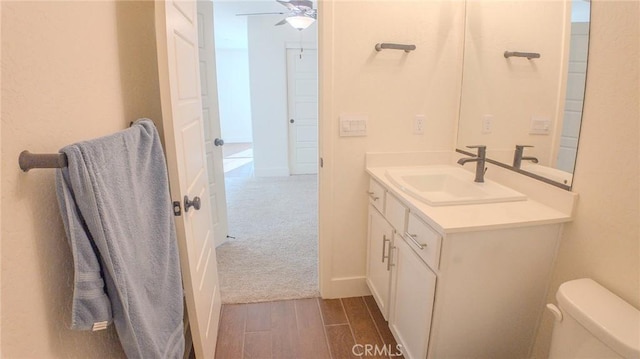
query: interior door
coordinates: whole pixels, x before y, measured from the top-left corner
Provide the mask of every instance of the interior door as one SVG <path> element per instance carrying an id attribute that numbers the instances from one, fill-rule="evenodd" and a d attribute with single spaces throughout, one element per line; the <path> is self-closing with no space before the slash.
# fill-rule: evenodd
<path id="1" fill-rule="evenodd" d="M 158 64 L 164 135 L 172 201 L 181 201 L 183 206 L 181 215 L 175 217 L 186 303 L 196 358 L 214 358 L 221 302 L 218 280 L 213 228 L 211 221 L 206 160 L 204 141 L 198 54 L 198 36 L 196 2 L 192 1 L 155 1 L 156 36 L 158 57 Z M 184 199 L 195 202 L 198 197 L 201 205 L 187 206 Z"/>
<path id="2" fill-rule="evenodd" d="M 216 74 L 215 51 L 213 15 L 213 2 L 209 0 L 197 1 L 198 21 L 198 33 L 200 72 L 202 99 L 202 107 L 206 156 L 209 182 L 209 191 L 214 237 L 216 247 L 225 242 L 228 234 L 227 209 L 224 176 L 222 147 L 224 143 L 221 136 Z"/>
<path id="3" fill-rule="evenodd" d="M 298 49 L 287 49 L 288 110 L 289 116 L 289 166 L 291 174 L 316 174 L 318 166 L 318 66 L 316 49 Z"/>

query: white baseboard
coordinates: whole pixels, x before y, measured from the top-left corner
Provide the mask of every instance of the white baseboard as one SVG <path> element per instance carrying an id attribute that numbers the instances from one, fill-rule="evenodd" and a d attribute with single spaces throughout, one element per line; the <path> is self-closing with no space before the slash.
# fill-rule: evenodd
<path id="1" fill-rule="evenodd" d="M 257 177 L 277 177 L 288 176 L 290 175 L 289 170 L 287 167 L 281 168 L 261 168 L 255 167 L 255 161 L 254 163 L 254 175 Z"/>
<path id="2" fill-rule="evenodd" d="M 330 288 L 327 293 L 323 293 L 323 298 L 327 299 L 336 298 L 343 298 L 365 296 L 372 295 L 366 283 L 366 277 L 362 276 L 357 277 L 350 277 L 332 278 L 330 284 Z"/>

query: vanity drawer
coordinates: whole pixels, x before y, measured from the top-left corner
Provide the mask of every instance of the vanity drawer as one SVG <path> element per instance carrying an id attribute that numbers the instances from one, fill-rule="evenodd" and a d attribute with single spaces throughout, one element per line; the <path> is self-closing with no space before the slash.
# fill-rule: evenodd
<path id="1" fill-rule="evenodd" d="M 369 195 L 369 202 L 377 209 L 382 213 L 384 213 L 385 191 L 384 187 L 382 187 L 379 183 L 372 179 L 371 179 L 368 193 Z"/>
<path id="2" fill-rule="evenodd" d="M 386 218 L 398 233 L 404 233 L 406 229 L 406 224 L 408 213 L 408 208 L 403 205 L 394 195 L 389 192 L 386 194 L 385 203 L 386 201 L 384 214 Z"/>
<path id="3" fill-rule="evenodd" d="M 407 228 L 403 236 L 405 240 L 409 245 L 433 270 L 437 270 L 439 266 L 441 240 L 441 236 L 427 224 L 419 218 L 414 213 L 409 213 Z"/>

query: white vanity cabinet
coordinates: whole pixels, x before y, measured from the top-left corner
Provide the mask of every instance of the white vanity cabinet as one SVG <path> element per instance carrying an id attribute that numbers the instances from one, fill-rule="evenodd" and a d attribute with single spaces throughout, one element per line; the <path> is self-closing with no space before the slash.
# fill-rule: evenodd
<path id="1" fill-rule="evenodd" d="M 458 228 L 447 231 L 425 211 L 417 210 L 413 202 L 385 186 L 382 191 L 383 205 L 380 212 L 372 201 L 369 207 L 369 236 L 367 270 L 367 283 L 399 344 L 403 345 L 403 353 L 406 359 L 475 358 L 509 359 L 529 357 L 546 298 L 546 294 L 561 227 L 560 223 L 535 223 L 503 226 Z M 498 204 L 488 210 L 501 210 Z M 488 207 L 472 207 L 480 211 Z"/>
<path id="2" fill-rule="evenodd" d="M 372 203 L 369 207 L 368 234 L 368 249 L 367 272 L 366 282 L 384 317 L 387 320 L 389 304 L 389 293 L 391 277 L 391 265 L 389 259 L 389 254 L 391 250 L 391 244 L 394 233 L 393 228 L 376 208 Z"/>
<path id="3" fill-rule="evenodd" d="M 497 359 L 530 358 L 536 331 L 544 308 L 546 296 L 560 231 L 560 224 L 543 224 L 539 225 L 450 233 L 443 236 L 437 282 L 428 353 L 428 358 L 488 358 Z"/>
<path id="4" fill-rule="evenodd" d="M 397 341 L 402 345 L 405 358 L 426 358 L 427 354 L 436 282 L 436 276 L 412 249 L 406 238 L 397 235 L 395 245 L 392 253 L 393 257 L 394 270 L 392 282 L 392 295 L 390 313 L 389 326 Z"/>
<path id="5" fill-rule="evenodd" d="M 409 214 L 408 208 L 393 194 L 386 192 L 384 196 L 384 217 L 371 200 L 369 208 L 367 283 L 385 319 L 389 321 L 390 328 L 396 338 L 401 345 L 407 358 L 426 358 L 436 280 L 436 275 L 430 270 L 421 257 L 439 258 L 439 236 L 413 215 Z M 418 247 L 421 254 L 417 254 L 411 246 Z M 408 223 L 411 231 L 417 233 L 408 233 Z M 370 185 L 370 189 L 377 184 L 373 181 L 374 185 Z M 424 241 L 424 246 L 418 241 Z"/>

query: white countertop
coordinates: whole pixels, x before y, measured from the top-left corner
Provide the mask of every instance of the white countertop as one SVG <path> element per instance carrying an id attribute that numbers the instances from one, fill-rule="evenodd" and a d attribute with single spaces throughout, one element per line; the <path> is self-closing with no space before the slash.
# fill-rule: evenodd
<path id="1" fill-rule="evenodd" d="M 376 180 L 408 207 L 412 213 L 417 215 L 428 223 L 435 229 L 442 234 L 473 231 L 520 227 L 568 222 L 572 220 L 571 214 L 560 211 L 530 198 L 524 201 L 478 204 L 441 206 L 431 206 L 407 194 L 388 180 L 385 175 L 385 171 L 392 166 L 383 166 L 379 167 L 367 167 L 366 171 Z"/>

